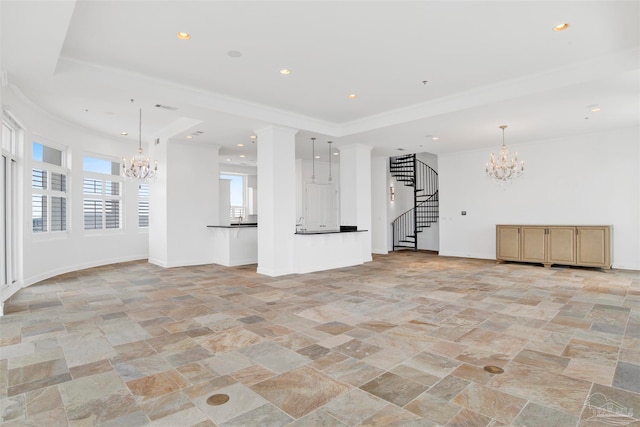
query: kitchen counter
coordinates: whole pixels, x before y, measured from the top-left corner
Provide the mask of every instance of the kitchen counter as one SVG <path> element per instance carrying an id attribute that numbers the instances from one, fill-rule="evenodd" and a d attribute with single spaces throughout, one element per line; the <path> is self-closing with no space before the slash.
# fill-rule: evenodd
<path id="1" fill-rule="evenodd" d="M 213 255 L 214 263 L 226 266 L 235 266 L 251 264 L 256 264 L 258 260 L 257 249 L 257 236 L 258 232 L 257 223 L 241 223 L 221 226 L 213 225 L 206 226 L 211 230 L 213 238 Z"/>
<path id="2" fill-rule="evenodd" d="M 352 233 L 356 232 L 365 232 L 369 230 L 330 230 L 326 231 L 318 230 L 300 230 L 295 232 L 296 235 L 306 235 L 327 234 Z"/>
<path id="3" fill-rule="evenodd" d="M 257 227 L 257 223 L 236 223 L 238 224 L 222 225 L 207 225 L 208 228 L 248 228 Z"/>

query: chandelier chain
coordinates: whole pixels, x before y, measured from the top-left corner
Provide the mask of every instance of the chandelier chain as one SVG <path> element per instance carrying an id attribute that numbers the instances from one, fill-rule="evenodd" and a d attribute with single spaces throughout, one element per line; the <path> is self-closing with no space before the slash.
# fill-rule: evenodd
<path id="1" fill-rule="evenodd" d="M 136 179 L 142 181 L 149 182 L 156 177 L 157 171 L 157 161 L 155 161 L 152 168 L 149 157 L 145 158 L 142 154 L 141 132 L 142 126 L 142 110 L 140 107 L 139 112 L 139 146 L 136 155 L 133 156 L 128 165 L 125 157 L 122 158 L 122 176 L 127 178 Z"/>

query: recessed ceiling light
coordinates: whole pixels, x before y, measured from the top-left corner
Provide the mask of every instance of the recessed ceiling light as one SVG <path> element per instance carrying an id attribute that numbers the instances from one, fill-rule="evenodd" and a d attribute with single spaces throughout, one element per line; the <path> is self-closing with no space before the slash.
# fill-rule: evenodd
<path id="1" fill-rule="evenodd" d="M 242 153 L 239 157 L 243 158 L 247 157 L 243 154 Z"/>
<path id="2" fill-rule="evenodd" d="M 435 136 L 434 137 L 433 135 L 432 140 L 439 140 L 439 137 Z"/>
<path id="3" fill-rule="evenodd" d="M 334 152 L 333 155 L 336 156 L 340 154 L 338 152 Z"/>
<path id="4" fill-rule="evenodd" d="M 123 136 L 127 136 L 128 134 L 128 132 L 126 131 L 122 131 L 120 134 Z"/>
<path id="5" fill-rule="evenodd" d="M 281 68 L 280 73 L 284 75 L 288 75 L 291 74 L 291 70 L 287 69 L 282 69 Z"/>
<path id="6" fill-rule="evenodd" d="M 256 139 L 257 138 L 256 135 L 251 135 L 250 138 L 252 139 Z"/>
<path id="7" fill-rule="evenodd" d="M 601 111 L 600 107 L 595 107 L 591 109 L 591 112 L 597 112 Z"/>
<path id="8" fill-rule="evenodd" d="M 180 39 L 183 40 L 189 40 L 191 37 L 192 36 L 188 33 L 184 32 L 179 32 L 175 35 Z"/>
<path id="9" fill-rule="evenodd" d="M 553 30 L 557 32 L 565 31 L 565 30 L 569 28 L 569 24 L 567 23 L 562 23 L 553 27 Z"/>
<path id="10" fill-rule="evenodd" d="M 227 158 L 226 161 L 229 162 L 232 160 L 229 158 Z"/>
<path id="11" fill-rule="evenodd" d="M 353 94 L 349 94 L 348 97 L 349 99 L 353 99 L 357 98 L 357 94 L 351 93 Z"/>
<path id="12" fill-rule="evenodd" d="M 315 158 L 318 159 L 321 157 L 318 155 L 316 155 Z"/>
<path id="13" fill-rule="evenodd" d="M 240 143 L 236 145 L 239 147 L 243 147 L 245 145 L 241 143 Z"/>
<path id="14" fill-rule="evenodd" d="M 194 137 L 191 135 L 187 135 L 186 137 L 187 139 L 191 139 Z"/>

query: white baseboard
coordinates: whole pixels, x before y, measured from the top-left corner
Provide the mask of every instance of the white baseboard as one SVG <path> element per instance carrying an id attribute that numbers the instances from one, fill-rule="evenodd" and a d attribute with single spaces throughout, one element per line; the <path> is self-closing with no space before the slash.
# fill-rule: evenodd
<path id="1" fill-rule="evenodd" d="M 22 289 L 59 275 L 86 269 L 100 266 L 147 259 L 147 254 L 135 255 L 137 256 L 119 257 L 93 261 L 85 263 L 69 265 L 43 272 L 13 284 L 0 290 L 0 301 L 4 307 L 4 302 L 17 292 Z"/>

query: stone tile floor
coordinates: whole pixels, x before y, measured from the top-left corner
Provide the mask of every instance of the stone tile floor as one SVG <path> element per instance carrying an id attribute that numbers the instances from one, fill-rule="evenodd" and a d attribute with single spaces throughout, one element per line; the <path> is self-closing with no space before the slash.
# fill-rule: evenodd
<path id="1" fill-rule="evenodd" d="M 426 426 L 640 426 L 640 272 L 538 266 L 442 257 L 427 253 L 401 252 L 377 257 L 366 265 L 309 274 L 272 278 L 255 274 L 255 265 L 236 268 L 211 266 L 165 269 L 140 261 L 90 269 L 53 278 L 20 291 L 5 306 L 6 315 L 0 318 L 0 414 L 4 425 L 57 426 Z M 228 394 L 230 401 L 217 407 L 206 402 L 213 394 Z M 490 364 L 505 371 L 494 375 L 482 368 Z"/>

